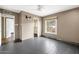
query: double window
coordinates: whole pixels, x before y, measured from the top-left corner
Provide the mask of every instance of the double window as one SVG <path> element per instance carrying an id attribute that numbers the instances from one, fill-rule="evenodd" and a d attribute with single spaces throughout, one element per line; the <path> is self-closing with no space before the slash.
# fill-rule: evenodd
<path id="1" fill-rule="evenodd" d="M 45 33 L 56 34 L 57 34 L 57 18 L 48 18 L 50 19 L 46 19 L 45 22 Z"/>

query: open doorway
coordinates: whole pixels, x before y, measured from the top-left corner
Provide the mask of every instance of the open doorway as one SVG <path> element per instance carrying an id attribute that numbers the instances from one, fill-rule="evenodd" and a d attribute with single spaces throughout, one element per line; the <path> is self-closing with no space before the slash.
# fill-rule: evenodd
<path id="1" fill-rule="evenodd" d="M 34 21 L 34 37 L 38 37 L 38 20 L 36 18 Z"/>
<path id="2" fill-rule="evenodd" d="M 2 44 L 5 44 L 14 40 L 15 38 L 15 17 L 11 15 L 7 15 L 5 14 L 4 16 L 4 13 L 1 17 L 2 23 Z"/>
<path id="3" fill-rule="evenodd" d="M 14 40 L 15 38 L 14 39 L 15 35 L 15 26 L 14 28 L 15 23 L 15 19 L 13 18 L 7 17 L 6 20 L 6 39 L 7 37 L 9 42 L 10 42 Z"/>
<path id="4" fill-rule="evenodd" d="M 38 37 L 38 39 L 41 35 L 41 20 L 39 18 L 35 18 L 34 21 L 34 37 Z"/>

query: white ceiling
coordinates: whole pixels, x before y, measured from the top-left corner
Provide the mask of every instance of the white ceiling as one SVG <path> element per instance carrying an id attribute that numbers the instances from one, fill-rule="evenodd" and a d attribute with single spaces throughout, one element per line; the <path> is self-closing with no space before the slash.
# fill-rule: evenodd
<path id="1" fill-rule="evenodd" d="M 79 5 L 42 5 L 41 4 L 42 8 L 39 12 L 38 7 L 38 5 L 0 5 L 0 8 L 7 9 L 7 10 L 11 10 L 11 11 L 19 13 L 21 11 L 25 11 L 39 16 L 44 16 L 52 14 L 63 11 L 71 9 L 78 7 L 79 7 Z"/>

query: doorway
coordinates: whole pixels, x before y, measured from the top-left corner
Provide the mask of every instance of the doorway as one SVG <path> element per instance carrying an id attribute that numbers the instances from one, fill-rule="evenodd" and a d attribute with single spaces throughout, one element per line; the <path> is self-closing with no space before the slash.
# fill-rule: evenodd
<path id="1" fill-rule="evenodd" d="M 15 25 L 14 22 L 15 22 L 14 18 L 6 17 L 6 39 L 7 37 L 9 42 L 10 42 L 14 40 L 15 32 L 15 31 L 14 28 L 15 30 L 14 25 Z"/>
<path id="2" fill-rule="evenodd" d="M 3 14 L 1 18 L 2 22 L 2 42 L 1 40 L 2 44 L 5 44 L 14 40 L 15 38 L 15 17 L 11 15 Z"/>
<path id="3" fill-rule="evenodd" d="M 34 37 L 38 37 L 38 20 L 35 19 L 34 22 Z"/>
<path id="4" fill-rule="evenodd" d="M 41 35 L 41 20 L 39 18 L 35 18 L 34 21 L 34 37 L 38 37 L 38 39 Z"/>

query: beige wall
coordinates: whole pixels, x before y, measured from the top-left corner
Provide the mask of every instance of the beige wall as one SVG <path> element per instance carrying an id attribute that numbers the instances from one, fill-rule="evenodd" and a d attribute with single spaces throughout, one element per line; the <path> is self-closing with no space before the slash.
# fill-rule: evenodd
<path id="1" fill-rule="evenodd" d="M 15 14 L 15 39 L 18 39 L 19 37 L 19 30 L 18 32 L 19 29 L 19 25 L 18 27 L 19 23 L 18 25 L 19 21 L 19 14 Z"/>
<path id="2" fill-rule="evenodd" d="M 20 31 L 19 35 L 20 33 L 19 37 L 23 40 L 31 38 L 35 37 L 34 36 L 34 18 L 39 18 L 39 17 L 26 12 L 24 12 L 22 11 L 19 15 L 20 18 L 18 19 L 20 20 L 19 23 L 19 33 Z M 31 21 L 27 21 L 26 16 L 31 16 Z"/>
<path id="3" fill-rule="evenodd" d="M 43 26 L 42 29 L 43 27 L 42 31 L 42 35 L 49 36 L 47 37 L 51 37 L 54 38 L 52 37 L 58 38 L 62 38 L 59 40 L 69 41 L 67 42 L 72 42 L 79 43 L 79 8 L 77 8 L 75 9 L 66 11 L 58 13 L 44 17 L 43 19 L 43 24 L 42 22 Z M 57 16 L 58 17 L 57 22 L 57 35 L 48 34 L 44 33 L 45 26 L 44 23 L 45 19 L 44 21 L 44 18 L 48 17 L 46 18 L 50 17 L 54 17 L 52 16 Z"/>

